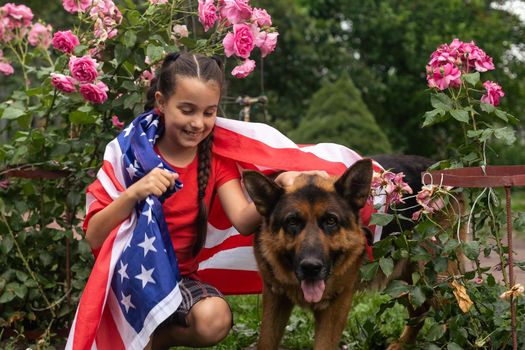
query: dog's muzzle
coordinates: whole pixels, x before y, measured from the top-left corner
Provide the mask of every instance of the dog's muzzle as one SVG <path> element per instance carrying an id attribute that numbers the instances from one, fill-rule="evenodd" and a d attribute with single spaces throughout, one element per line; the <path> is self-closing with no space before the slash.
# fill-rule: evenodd
<path id="1" fill-rule="evenodd" d="M 301 283 L 301 287 L 305 301 L 309 303 L 316 303 L 320 301 L 323 295 L 325 287 L 325 279 L 328 275 L 329 270 L 321 259 L 315 258 L 306 258 L 299 261 L 296 270 L 296 276 Z"/>

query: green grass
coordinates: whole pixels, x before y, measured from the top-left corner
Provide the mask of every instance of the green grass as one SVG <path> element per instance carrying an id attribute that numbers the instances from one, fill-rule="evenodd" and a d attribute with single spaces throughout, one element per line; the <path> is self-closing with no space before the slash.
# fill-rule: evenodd
<path id="1" fill-rule="evenodd" d="M 385 348 L 389 341 L 399 336 L 405 323 L 407 315 L 406 310 L 399 304 L 386 311 L 381 317 L 375 317 L 382 304 L 389 300 L 389 297 L 378 293 L 359 293 L 355 296 L 353 307 L 348 318 L 347 326 L 341 340 L 341 345 L 346 345 L 348 349 L 362 349 Z M 228 298 L 234 313 L 234 326 L 229 336 L 222 342 L 216 346 L 206 349 L 221 350 L 243 349 L 255 344 L 258 336 L 258 329 L 262 313 L 262 299 L 260 295 L 249 295 L 245 296 L 232 296 Z M 293 312 L 288 323 L 282 343 L 283 348 L 291 350 L 309 349 L 313 348 L 314 324 L 312 313 L 303 309 L 296 307 Z"/>

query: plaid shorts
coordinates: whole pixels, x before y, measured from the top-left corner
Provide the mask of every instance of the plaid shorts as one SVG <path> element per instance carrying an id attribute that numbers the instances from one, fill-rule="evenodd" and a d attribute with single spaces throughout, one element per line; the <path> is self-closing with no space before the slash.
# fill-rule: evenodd
<path id="1" fill-rule="evenodd" d="M 185 277 L 183 277 L 179 283 L 179 287 L 182 295 L 182 301 L 177 310 L 163 322 L 161 326 L 173 325 L 174 324 L 186 327 L 188 326 L 186 317 L 194 305 L 201 300 L 207 297 L 219 297 L 224 299 L 223 294 L 216 288 L 204 282 Z"/>

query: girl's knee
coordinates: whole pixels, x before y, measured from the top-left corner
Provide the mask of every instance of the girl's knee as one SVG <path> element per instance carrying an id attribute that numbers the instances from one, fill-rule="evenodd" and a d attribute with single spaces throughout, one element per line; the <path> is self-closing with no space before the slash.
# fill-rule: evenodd
<path id="1" fill-rule="evenodd" d="M 228 334 L 232 325 L 232 314 L 229 306 L 224 299 L 217 297 L 211 297 L 202 300 L 192 307 L 190 314 L 190 326 L 195 327 L 195 331 L 202 336 L 203 339 L 207 339 L 210 344 L 216 344 L 225 338 Z"/>

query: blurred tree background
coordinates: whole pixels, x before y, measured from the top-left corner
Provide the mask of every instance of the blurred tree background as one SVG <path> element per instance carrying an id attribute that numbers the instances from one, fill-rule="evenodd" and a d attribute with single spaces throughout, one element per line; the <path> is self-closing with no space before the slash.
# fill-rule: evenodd
<path id="1" fill-rule="evenodd" d="M 258 56 L 256 72 L 244 80 L 230 79 L 225 108 L 228 117 L 235 118 L 241 107 L 234 102 L 236 97 L 266 95 L 269 101 L 266 107 L 255 105 L 251 112 L 252 120 L 269 122 L 298 142 L 334 141 L 346 144 L 366 155 L 381 152 L 420 154 L 438 159 L 447 158 L 453 150 L 448 148 L 449 140 L 461 132 L 444 125 L 421 130 L 421 116 L 431 107 L 426 89 L 425 67 L 431 53 L 442 43 L 449 43 L 455 38 L 465 41 L 473 40 L 493 58 L 496 69 L 488 75 L 503 87 L 506 95 L 502 100 L 503 108 L 521 119 L 519 143 L 512 147 L 494 147 L 491 164 L 525 164 L 525 152 L 521 152 L 524 136 L 523 127 L 525 111 L 525 24 L 514 14 L 499 8 L 510 3 L 523 5 L 523 1 L 445 0 L 439 2 L 422 0 L 251 0 L 252 7 L 266 7 L 280 33 L 276 52 L 263 61 Z M 55 30 L 68 28 L 74 18 L 65 12 L 59 0 L 49 1 L 29 0 L 21 2 L 0 0 L 0 5 L 9 2 L 24 3 L 33 9 L 35 16 L 53 25 Z M 380 135 L 377 144 L 360 144 L 350 136 L 360 131 L 372 133 L 370 138 Z M 336 88 L 339 83 L 348 87 L 348 91 L 334 91 L 340 98 L 314 98 L 325 91 Z M 7 93 L 16 81 L 3 77 L 1 95 Z M 331 130 L 329 120 L 337 120 L 337 130 Z M 325 126 L 321 128 L 308 122 L 314 119 Z M 118 0 L 117 5 L 124 6 L 129 0 Z M 351 92 L 354 83 L 360 93 Z M 226 64 L 231 66 L 235 63 L 227 60 Z M 137 3 L 147 0 L 132 0 Z"/>

